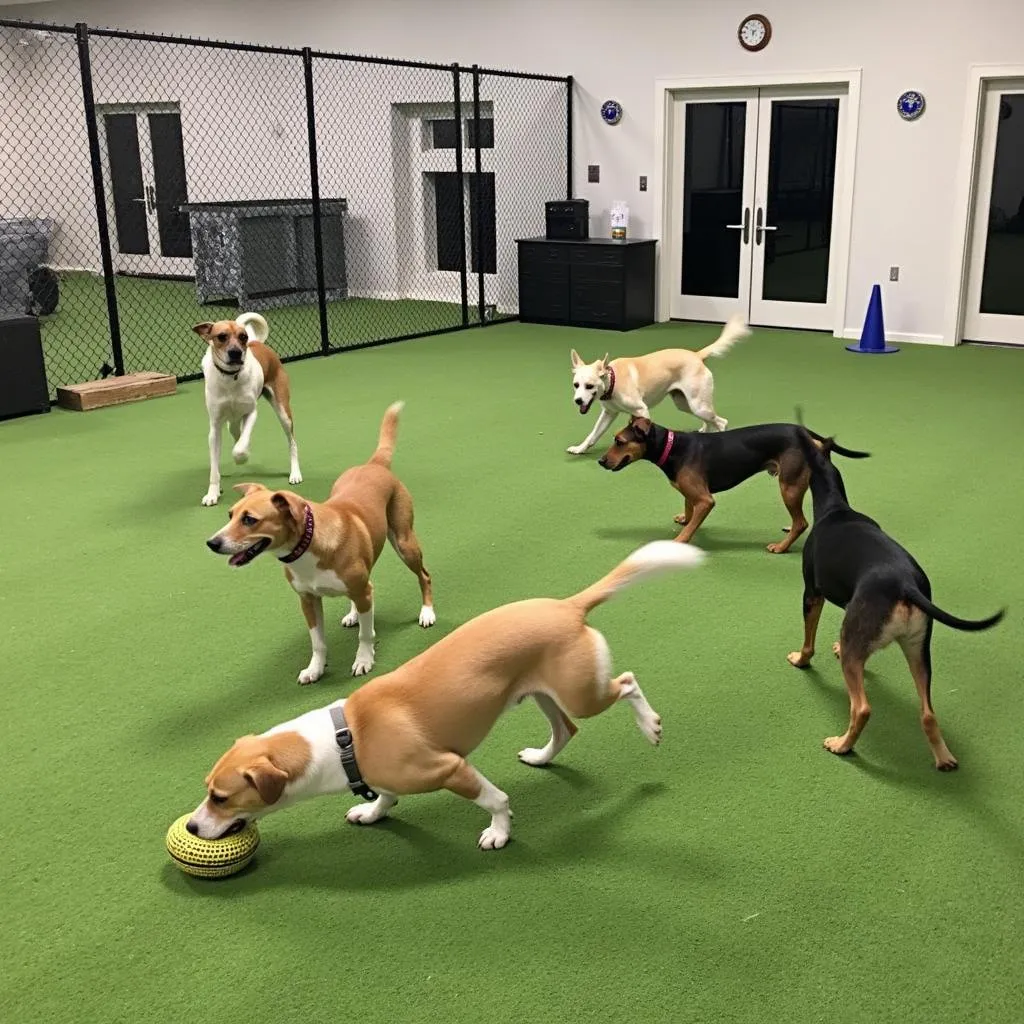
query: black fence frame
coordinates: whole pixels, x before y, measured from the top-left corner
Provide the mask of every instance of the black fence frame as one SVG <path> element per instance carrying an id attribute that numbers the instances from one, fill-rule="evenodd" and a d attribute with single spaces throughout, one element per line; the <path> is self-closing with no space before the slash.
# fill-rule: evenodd
<path id="1" fill-rule="evenodd" d="M 565 83 L 565 198 L 573 199 L 573 77 L 524 72 L 455 63 L 445 64 L 404 59 L 345 54 L 304 48 L 275 47 L 248 43 L 90 27 L 82 22 L 73 26 L 29 21 L 0 19 L 0 28 L 74 36 L 77 45 L 85 123 L 89 149 L 97 229 L 109 327 L 111 364 L 101 367 L 102 376 L 126 374 L 122 344 L 120 314 L 112 252 L 90 52 L 91 38 L 109 38 L 296 57 L 303 61 L 317 295 L 320 335 L 320 351 L 282 355 L 283 361 L 292 361 L 493 325 L 518 319 L 515 315 L 488 318 L 483 260 L 478 261 L 474 300 L 470 298 L 470 273 L 465 242 L 465 209 L 461 210 L 460 270 L 461 324 L 442 328 L 340 346 L 330 343 L 325 281 L 317 132 L 317 110 L 312 62 L 316 59 L 450 72 L 452 76 L 454 110 L 461 110 L 462 74 L 471 75 L 473 120 L 480 124 L 480 82 L 482 76 Z M 481 174 L 481 145 L 465 147 L 459 130 L 455 148 L 456 170 L 460 187 L 464 186 L 466 147 L 474 151 L 472 173 Z M 180 381 L 198 379 L 200 373 L 178 375 Z M 483 216 L 474 217 L 479 232 Z M 477 211 L 482 193 L 477 189 Z"/>

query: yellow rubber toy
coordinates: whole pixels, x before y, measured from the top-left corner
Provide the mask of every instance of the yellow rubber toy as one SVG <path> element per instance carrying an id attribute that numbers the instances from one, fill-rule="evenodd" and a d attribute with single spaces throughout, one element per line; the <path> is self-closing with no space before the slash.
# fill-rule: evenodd
<path id="1" fill-rule="evenodd" d="M 182 871 L 191 876 L 203 878 L 223 878 L 238 873 L 250 862 L 261 842 L 255 823 L 250 823 L 240 833 L 221 839 L 204 839 L 190 834 L 185 827 L 190 815 L 185 813 L 170 826 L 166 836 L 166 848 L 172 859 Z"/>

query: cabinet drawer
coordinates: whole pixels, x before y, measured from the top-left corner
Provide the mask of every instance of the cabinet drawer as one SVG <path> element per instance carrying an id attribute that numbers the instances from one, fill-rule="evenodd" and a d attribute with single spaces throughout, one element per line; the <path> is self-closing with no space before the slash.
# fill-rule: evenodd
<path id="1" fill-rule="evenodd" d="M 622 290 L 625 279 L 625 270 L 623 266 L 590 264 L 577 264 L 572 266 L 572 279 L 574 287 L 583 287 L 606 288 Z"/>
<path id="2" fill-rule="evenodd" d="M 570 252 L 570 263 L 579 264 L 594 266 L 615 267 L 624 267 L 625 248 L 613 246 L 595 246 L 576 245 L 568 247 Z"/>
<path id="3" fill-rule="evenodd" d="M 569 255 L 566 247 L 562 245 L 551 245 L 540 243 L 520 243 L 519 250 L 519 261 L 522 266 L 535 267 L 549 265 L 566 265 L 569 261 Z"/>

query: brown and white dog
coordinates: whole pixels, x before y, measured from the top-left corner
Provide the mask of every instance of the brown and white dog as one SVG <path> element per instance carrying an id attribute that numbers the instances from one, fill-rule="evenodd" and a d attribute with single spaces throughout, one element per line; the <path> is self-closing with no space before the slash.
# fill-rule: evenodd
<path id="1" fill-rule="evenodd" d="M 568 599 L 533 599 L 506 605 L 474 618 L 399 668 L 362 685 L 347 698 L 277 726 L 260 735 L 241 737 L 216 763 L 206 779 L 207 794 L 186 825 L 191 834 L 213 839 L 240 831 L 247 822 L 310 797 L 345 792 L 351 785 L 341 762 L 332 708 L 342 708 L 360 779 L 377 794 L 372 802 L 355 805 L 346 816 L 351 823 L 369 824 L 384 818 L 400 796 L 446 789 L 477 804 L 492 816 L 478 843 L 481 849 L 500 849 L 509 840 L 511 820 L 508 797 L 466 761 L 504 711 L 532 696 L 550 723 L 551 736 L 543 747 L 520 750 L 519 759 L 532 767 L 549 764 L 578 730 L 571 719 L 594 717 L 620 701 L 628 701 L 642 736 L 655 745 L 661 740 L 662 724 L 630 671 L 612 677 L 610 648 L 602 634 L 586 624 L 587 614 L 623 588 L 662 571 L 697 566 L 704 557 L 699 549 L 661 540 L 642 547 L 598 582 Z"/>
<path id="2" fill-rule="evenodd" d="M 221 492 L 220 458 L 223 427 L 227 425 L 235 442 L 232 452 L 235 463 L 247 463 L 260 395 L 268 398 L 284 430 L 289 446 L 290 465 L 289 484 L 302 483 L 290 401 L 289 379 L 278 355 L 265 343 L 269 330 L 266 320 L 259 313 L 247 312 L 235 319 L 197 324 L 191 329 L 207 342 L 208 348 L 202 360 L 206 404 L 210 421 L 209 434 L 210 475 L 208 489 L 202 500 L 202 505 L 211 506 L 218 502 Z"/>
<path id="3" fill-rule="evenodd" d="M 352 608 L 342 620 L 343 627 L 359 627 L 359 642 L 351 674 L 358 676 L 371 671 L 374 661 L 373 587 L 369 577 L 387 539 L 419 581 L 423 599 L 418 623 L 425 628 L 435 624 L 430 574 L 424 568 L 420 545 L 413 529 L 414 512 L 411 495 L 390 469 L 396 438 L 399 413 L 404 403 L 396 402 L 387 409 L 380 430 L 378 446 L 367 463 L 348 469 L 336 480 L 326 503 L 313 503 L 290 491 L 272 490 L 257 482 L 234 485 L 245 496 L 232 507 L 228 524 L 205 542 L 213 552 L 229 556 L 231 566 L 244 566 L 266 550 L 278 551 L 289 583 L 299 596 L 312 641 L 312 659 L 298 677 L 300 685 L 320 680 L 326 667 L 326 647 L 322 598 L 326 596 L 349 596 Z"/>
<path id="4" fill-rule="evenodd" d="M 587 365 L 574 349 L 570 352 L 573 375 L 573 399 L 580 413 L 585 415 L 597 399 L 601 404 L 601 413 L 593 429 L 584 441 L 567 449 L 568 453 L 576 455 L 586 452 L 602 437 L 621 412 L 634 417 L 651 419 L 651 412 L 666 396 L 670 396 L 677 407 L 703 421 L 701 433 L 711 427 L 720 431 L 725 429 L 728 421 L 717 415 L 713 405 L 714 377 L 703 361 L 710 357 L 724 355 L 750 332 L 743 317 L 737 313 L 724 326 L 718 340 L 698 351 L 683 349 L 667 349 L 636 357 L 621 357 L 609 362 L 608 356 Z"/>

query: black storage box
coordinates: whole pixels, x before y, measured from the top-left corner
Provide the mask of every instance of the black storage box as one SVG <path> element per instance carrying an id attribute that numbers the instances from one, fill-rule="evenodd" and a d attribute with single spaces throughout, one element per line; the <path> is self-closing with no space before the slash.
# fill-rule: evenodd
<path id="1" fill-rule="evenodd" d="M 550 201 L 546 203 L 546 239 L 551 240 L 585 240 L 589 238 L 589 201 L 584 199 L 572 199 L 570 200 Z"/>
<path id="2" fill-rule="evenodd" d="M 50 412 L 50 406 L 43 351 L 38 320 L 31 316 L 0 317 L 0 356 L 6 369 L 0 374 L 0 419 L 29 413 Z"/>

